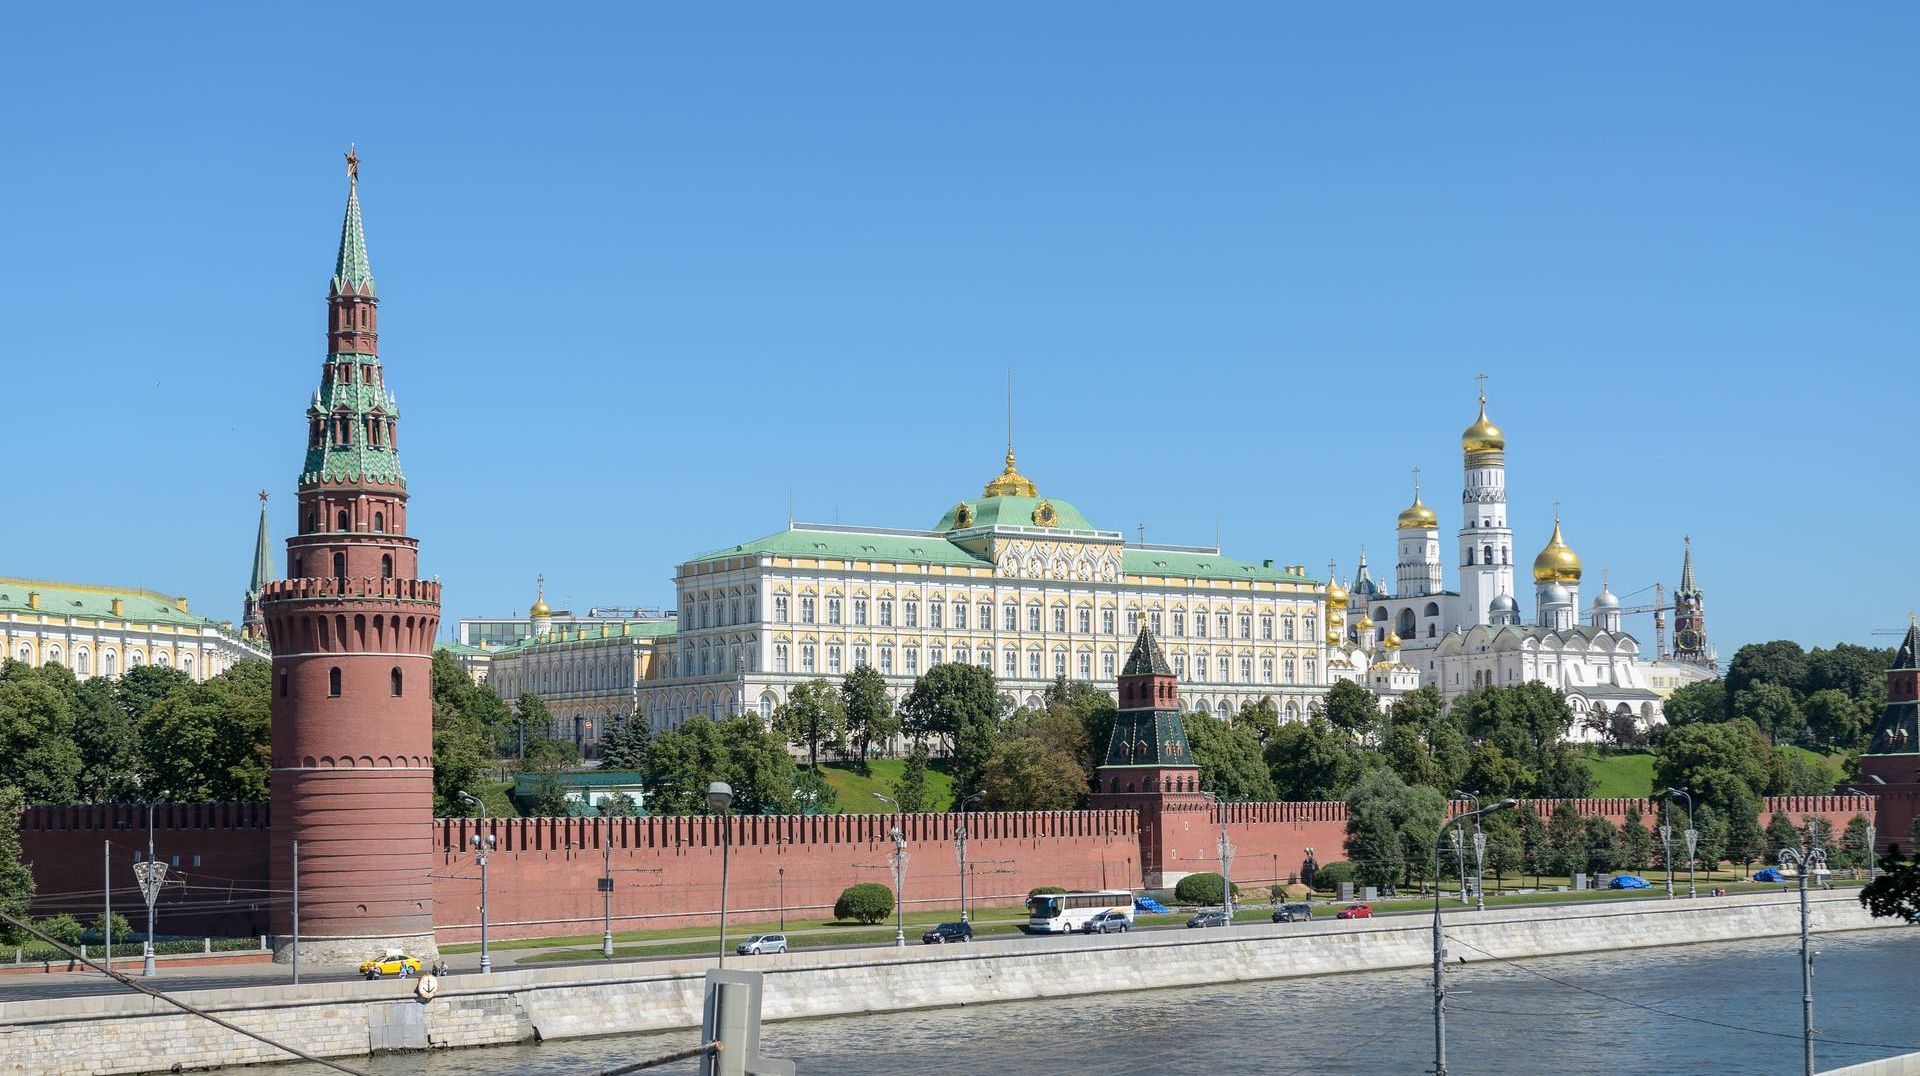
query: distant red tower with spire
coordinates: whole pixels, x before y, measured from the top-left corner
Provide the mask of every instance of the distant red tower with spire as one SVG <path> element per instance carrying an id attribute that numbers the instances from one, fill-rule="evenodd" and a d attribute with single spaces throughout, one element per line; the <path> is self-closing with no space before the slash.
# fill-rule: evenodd
<path id="1" fill-rule="evenodd" d="M 263 584 L 258 603 L 272 649 L 272 876 L 276 893 L 292 890 L 291 842 L 300 841 L 301 957 L 316 962 L 355 962 L 386 945 L 433 951 L 433 913 L 429 872 L 434 863 L 430 661 L 440 613 L 440 586 L 418 578 L 418 541 L 407 534 L 408 491 L 397 453 L 398 410 L 386 386 L 377 348 L 378 301 L 367 255 L 357 188 L 358 157 L 348 152 L 349 197 L 328 298 L 328 353 L 307 412 L 307 453 L 298 484 L 298 533 L 287 541 L 286 579 Z M 272 916 L 281 960 L 290 952 L 291 908 L 277 901 Z"/>
<path id="2" fill-rule="evenodd" d="M 1213 820 L 1213 802 L 1199 787 L 1199 768 L 1193 760 L 1180 714 L 1177 681 L 1154 634 L 1143 626 L 1118 679 L 1118 707 L 1105 760 L 1096 772 L 1090 806 L 1095 809 L 1126 809 L 1138 812 L 1141 830 L 1142 884 L 1152 888 L 1170 887 L 1187 874 L 1216 868 L 1205 864 Z"/>

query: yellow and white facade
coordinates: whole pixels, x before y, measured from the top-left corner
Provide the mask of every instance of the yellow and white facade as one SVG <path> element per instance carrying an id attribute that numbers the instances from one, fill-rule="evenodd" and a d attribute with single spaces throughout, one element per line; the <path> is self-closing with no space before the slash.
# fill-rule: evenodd
<path id="1" fill-rule="evenodd" d="M 657 676 L 640 685 L 639 706 L 657 728 L 674 727 L 693 714 L 772 713 L 799 683 L 822 677 L 836 681 L 860 665 L 876 668 L 897 702 L 930 667 L 949 661 L 990 668 L 1010 704 L 1035 706 L 1058 676 L 1110 686 L 1140 626 L 1154 628 L 1181 683 L 1183 707 L 1226 715 L 1245 703 L 1271 697 L 1284 719 L 1299 719 L 1326 690 L 1325 595 L 1301 567 L 1239 562 L 1212 548 L 1128 544 L 1121 532 L 1096 529 L 1070 502 L 1047 498 L 1017 469 L 1010 449 L 1003 472 L 977 498 L 953 505 L 930 531 L 805 524 L 689 560 L 676 571 L 678 630 L 661 641 Z"/>
<path id="2" fill-rule="evenodd" d="M 36 667 L 61 663 L 82 679 L 98 676 L 117 678 L 131 669 L 146 665 L 176 668 L 198 682 L 218 675 L 240 660 L 269 658 L 268 650 L 235 632 L 231 624 L 219 624 L 191 613 L 187 599 L 138 588 L 7 577 L 0 577 L 0 655 Z"/>

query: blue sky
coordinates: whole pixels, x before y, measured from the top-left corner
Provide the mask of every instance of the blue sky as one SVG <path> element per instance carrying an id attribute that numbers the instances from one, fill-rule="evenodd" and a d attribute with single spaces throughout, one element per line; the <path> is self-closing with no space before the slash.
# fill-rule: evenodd
<path id="1" fill-rule="evenodd" d="M 538 572 L 572 605 L 669 603 L 676 562 L 802 520 L 925 527 L 999 470 L 1004 368 L 1016 368 L 1016 443 L 1024 472 L 1103 526 L 1166 542 L 1211 543 L 1218 526 L 1229 556 L 1350 569 L 1361 541 L 1390 578 L 1392 523 L 1420 466 L 1449 551 L 1458 521 L 1459 443 L 1481 370 L 1510 445 L 1511 520 L 1529 559 L 1562 501 L 1568 542 L 1622 594 L 1678 575 L 1682 533 L 1692 533 L 1716 642 L 1869 640 L 1920 601 L 1911 459 L 1915 376 L 1920 10 L 1911 5 L 1375 6 L 874 5 L 451 7 L 31 8 L 10 16 L 0 191 L 7 205 L 4 434 L 10 510 L 0 516 L 0 572 L 183 591 L 211 615 L 236 615 L 250 560 L 258 488 L 272 490 L 276 538 L 290 531 L 305 402 L 320 372 L 324 294 L 346 189 L 339 154 L 357 140 L 370 248 L 424 567 L 447 583 L 447 617 L 525 609 Z"/>

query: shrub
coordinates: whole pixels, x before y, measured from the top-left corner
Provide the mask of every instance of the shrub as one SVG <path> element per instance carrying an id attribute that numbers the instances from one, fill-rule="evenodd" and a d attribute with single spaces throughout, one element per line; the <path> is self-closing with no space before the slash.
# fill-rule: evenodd
<path id="1" fill-rule="evenodd" d="M 894 895 L 889 887 L 878 883 L 859 883 L 845 889 L 836 902 L 834 912 L 836 919 L 851 920 L 870 925 L 882 921 L 891 915 L 895 909 Z"/>
<path id="2" fill-rule="evenodd" d="M 1178 882 L 1175 891 L 1176 900 L 1182 903 L 1202 905 L 1218 905 L 1223 903 L 1222 878 L 1216 871 L 1189 875 Z M 1235 885 L 1234 890 L 1236 896 L 1240 893 L 1241 887 Z"/>
<path id="3" fill-rule="evenodd" d="M 1316 889 L 1326 892 L 1337 892 L 1341 882 L 1358 883 L 1358 872 L 1352 863 L 1345 861 L 1337 861 L 1319 866 L 1314 875 L 1312 884 Z"/>
<path id="4" fill-rule="evenodd" d="M 1030 899 L 1036 896 L 1065 893 L 1067 889 L 1057 886 L 1038 886 L 1029 890 L 1027 897 Z"/>
<path id="5" fill-rule="evenodd" d="M 82 943 L 85 931 L 81 923 L 71 914 L 61 914 L 35 921 L 34 926 L 47 935 L 62 943 L 76 947 Z"/>
<path id="6" fill-rule="evenodd" d="M 112 917 L 113 938 L 123 940 L 132 937 L 133 932 L 127 917 L 115 911 Z M 94 942 L 104 942 L 105 916 L 99 915 L 94 918 L 92 925 L 87 933 L 87 940 L 90 944 Z"/>

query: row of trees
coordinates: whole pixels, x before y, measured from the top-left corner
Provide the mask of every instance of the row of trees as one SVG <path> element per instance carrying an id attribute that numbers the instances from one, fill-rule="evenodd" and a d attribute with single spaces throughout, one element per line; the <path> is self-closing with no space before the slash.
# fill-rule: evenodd
<path id="1" fill-rule="evenodd" d="M 1885 704 L 1885 674 L 1894 657 L 1894 650 L 1845 644 L 1808 651 L 1788 639 L 1742 646 L 1729 663 L 1725 678 L 1698 682 L 1678 689 L 1666 704 L 1666 715 L 1672 728 L 1747 719 L 1773 743 L 1847 752 L 1865 749 L 1874 723 Z"/>

